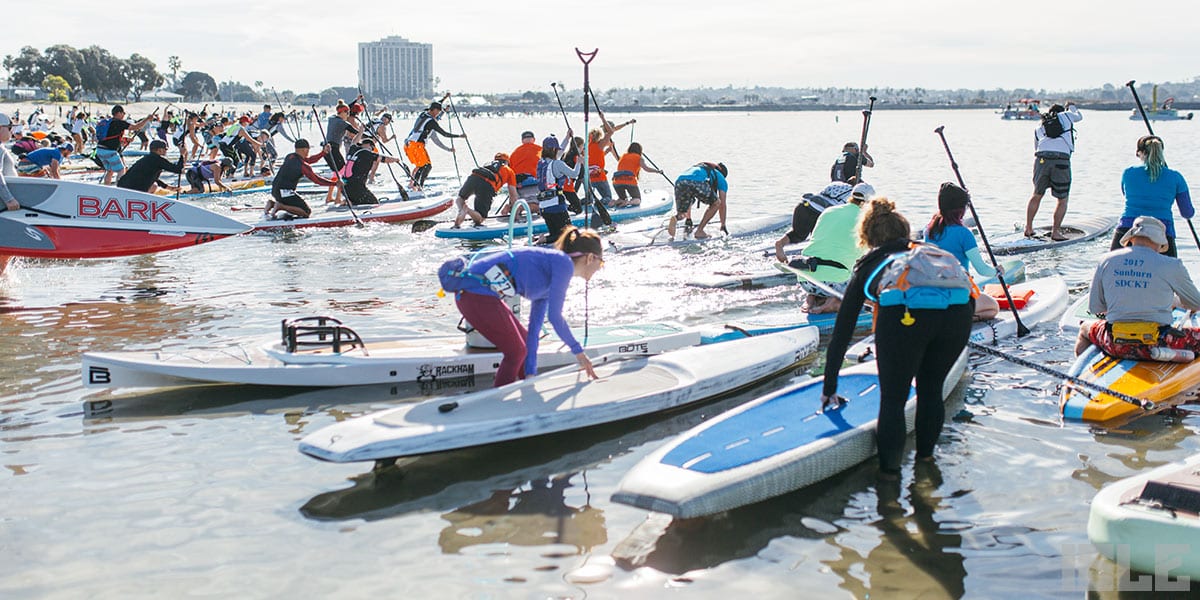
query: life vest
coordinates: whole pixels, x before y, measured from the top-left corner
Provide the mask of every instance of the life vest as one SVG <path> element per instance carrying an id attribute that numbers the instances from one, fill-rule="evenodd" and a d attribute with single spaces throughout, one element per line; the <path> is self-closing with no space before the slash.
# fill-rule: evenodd
<path id="1" fill-rule="evenodd" d="M 504 165 L 497 160 L 472 170 L 472 175 L 479 177 L 489 183 L 495 191 L 499 191 L 503 185 L 503 181 L 500 172 Z"/>
<path id="2" fill-rule="evenodd" d="M 593 182 L 607 181 L 607 172 L 605 169 L 605 155 L 598 143 L 589 141 L 587 150 L 588 152 L 588 162 L 589 166 L 588 170 L 589 176 L 589 180 Z"/>
<path id="3" fill-rule="evenodd" d="M 840 181 L 845 182 L 854 173 L 846 173 L 845 167 L 852 154 L 848 152 L 843 152 L 841 156 L 835 162 L 831 168 L 830 179 L 832 181 Z"/>
<path id="4" fill-rule="evenodd" d="M 556 206 L 549 212 L 554 212 L 558 209 L 565 211 L 567 204 L 562 192 L 562 187 L 567 177 L 553 177 L 553 163 L 555 159 L 544 158 L 538 161 L 536 176 L 539 190 L 538 199 L 541 204 L 542 211 L 546 212 L 550 205 Z"/>
<path id="5" fill-rule="evenodd" d="M 613 184 L 637 186 L 639 178 L 642 158 L 641 154 L 628 152 L 619 159 L 617 169 L 614 173 L 613 180 Z"/>
<path id="6" fill-rule="evenodd" d="M 374 156 L 374 153 L 361 147 L 347 157 L 345 165 L 339 170 L 338 175 L 344 179 L 349 179 L 355 177 L 365 177 L 369 172 L 370 167 L 358 166 L 358 158 L 364 151 Z M 365 162 L 373 163 L 373 160 Z"/>
<path id="7" fill-rule="evenodd" d="M 427 111 L 423 111 L 417 118 L 410 133 L 406 138 L 406 142 L 417 142 L 424 143 L 427 136 L 426 130 L 429 122 L 436 119 Z"/>

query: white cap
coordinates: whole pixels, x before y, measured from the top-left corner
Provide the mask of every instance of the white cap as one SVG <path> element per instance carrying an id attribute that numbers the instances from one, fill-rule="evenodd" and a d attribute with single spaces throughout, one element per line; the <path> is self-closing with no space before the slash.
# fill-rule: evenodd
<path id="1" fill-rule="evenodd" d="M 852 197 L 861 198 L 865 200 L 870 200 L 875 194 L 875 189 L 868 183 L 863 182 L 855 185 L 851 193 Z"/>
<path id="2" fill-rule="evenodd" d="M 8 115 L 4 113 L 0 113 L 0 126 L 8 126 L 12 125 L 12 122 Z"/>

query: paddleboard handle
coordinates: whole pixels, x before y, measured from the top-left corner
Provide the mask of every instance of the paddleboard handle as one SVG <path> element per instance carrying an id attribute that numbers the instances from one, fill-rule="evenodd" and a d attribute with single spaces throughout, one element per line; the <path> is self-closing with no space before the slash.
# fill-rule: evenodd
<path id="1" fill-rule="evenodd" d="M 451 402 L 444 403 L 438 406 L 439 413 L 447 413 L 453 411 L 460 405 L 456 402 L 453 401 Z"/>

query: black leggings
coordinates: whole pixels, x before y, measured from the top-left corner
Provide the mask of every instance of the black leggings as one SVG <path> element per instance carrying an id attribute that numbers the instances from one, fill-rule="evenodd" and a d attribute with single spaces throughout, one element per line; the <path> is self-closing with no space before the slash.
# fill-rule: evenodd
<path id="1" fill-rule="evenodd" d="M 887 306 L 879 309 L 875 327 L 877 362 L 880 385 L 880 402 L 877 435 L 880 470 L 887 472 L 899 472 L 907 435 L 904 408 L 910 393 L 910 383 L 916 378 L 917 404 L 915 431 L 917 458 L 931 456 L 943 426 L 945 411 L 942 391 L 946 376 L 968 341 L 975 307 L 973 302 L 944 309 L 914 309 L 909 312 L 916 322 L 907 326 L 900 323 L 905 311 L 903 306 Z"/>
<path id="2" fill-rule="evenodd" d="M 1119 227 L 1115 230 L 1110 247 L 1110 251 L 1122 248 L 1121 239 L 1132 227 L 1123 228 Z M 1166 251 L 1159 253 L 1163 255 L 1177 258 L 1177 249 L 1175 237 L 1167 236 L 1168 246 Z"/>

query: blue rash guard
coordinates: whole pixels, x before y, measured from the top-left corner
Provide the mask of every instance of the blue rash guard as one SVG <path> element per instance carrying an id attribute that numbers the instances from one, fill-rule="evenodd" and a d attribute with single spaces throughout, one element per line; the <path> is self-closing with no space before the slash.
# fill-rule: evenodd
<path id="1" fill-rule="evenodd" d="M 583 348 L 575 338 L 563 316 L 562 311 L 570 281 L 574 273 L 574 264 L 571 258 L 561 251 L 550 248 L 524 247 L 487 254 L 479 257 L 471 263 L 468 272 L 479 277 L 466 278 L 462 291 L 483 295 L 498 297 L 495 282 L 505 279 L 494 268 L 502 265 L 511 275 L 512 291 L 531 301 L 526 348 L 525 375 L 534 375 L 537 371 L 537 353 L 542 324 L 548 317 L 555 332 L 574 355 L 583 352 Z M 485 285 L 482 280 L 492 281 L 494 286 Z"/>
<path id="2" fill-rule="evenodd" d="M 970 250 L 978 247 L 974 236 L 969 229 L 962 225 L 947 225 L 940 236 L 934 239 L 926 232 L 927 241 L 952 254 L 969 273 L 970 266 L 967 254 Z"/>
<path id="3" fill-rule="evenodd" d="M 49 167 L 55 161 L 63 161 L 62 152 L 58 148 L 50 147 L 47 148 L 42 148 L 26 154 L 24 159 L 37 165 L 44 168 Z"/>
<path id="4" fill-rule="evenodd" d="M 687 181 L 710 182 L 709 170 L 701 165 L 694 165 L 678 175 L 676 181 Z M 713 168 L 712 173 L 715 177 L 717 191 L 722 191 L 727 192 L 728 188 L 726 178 L 717 170 Z"/>
<path id="5" fill-rule="evenodd" d="M 1123 213 L 1117 228 L 1131 228 L 1134 220 L 1139 216 L 1152 216 L 1163 222 L 1166 227 L 1167 235 L 1174 238 L 1175 232 L 1171 207 L 1173 203 L 1177 205 L 1181 216 L 1186 219 L 1192 218 L 1195 212 L 1186 182 L 1181 174 L 1177 171 L 1164 167 L 1156 181 L 1151 183 L 1148 170 L 1143 163 L 1126 168 L 1123 174 L 1121 184 L 1126 201 Z"/>

